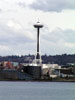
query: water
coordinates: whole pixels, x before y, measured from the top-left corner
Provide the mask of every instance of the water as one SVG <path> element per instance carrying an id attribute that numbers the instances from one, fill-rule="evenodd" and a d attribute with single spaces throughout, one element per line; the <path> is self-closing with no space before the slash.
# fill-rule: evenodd
<path id="1" fill-rule="evenodd" d="M 75 100 L 75 83 L 69 83 L 65 82 L 67 83 L 61 82 L 0 82 L 0 100 Z"/>

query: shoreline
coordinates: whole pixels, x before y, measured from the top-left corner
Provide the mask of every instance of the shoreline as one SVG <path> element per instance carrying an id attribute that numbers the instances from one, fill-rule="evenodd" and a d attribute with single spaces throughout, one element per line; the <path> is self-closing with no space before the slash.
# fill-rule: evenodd
<path id="1" fill-rule="evenodd" d="M 52 80 L 48 79 L 43 79 L 31 80 L 26 80 L 14 79 L 0 79 L 0 81 L 4 81 L 15 82 L 75 82 L 75 78 L 73 79 L 68 79 L 62 78 L 64 79 L 50 79 Z"/>

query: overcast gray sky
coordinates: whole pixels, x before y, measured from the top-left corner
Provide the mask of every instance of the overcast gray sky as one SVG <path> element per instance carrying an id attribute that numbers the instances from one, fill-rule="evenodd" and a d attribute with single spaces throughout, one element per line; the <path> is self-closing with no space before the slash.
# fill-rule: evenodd
<path id="1" fill-rule="evenodd" d="M 40 22 L 45 26 L 41 29 L 40 36 L 40 50 L 41 54 L 49 54 L 51 55 L 68 53 L 69 54 L 74 54 L 75 52 L 75 0 L 0 0 L 0 55 L 4 56 L 7 55 L 21 55 L 32 54 L 36 54 L 36 37 L 37 35 L 36 30 L 33 26 L 38 20 L 39 18 Z"/>

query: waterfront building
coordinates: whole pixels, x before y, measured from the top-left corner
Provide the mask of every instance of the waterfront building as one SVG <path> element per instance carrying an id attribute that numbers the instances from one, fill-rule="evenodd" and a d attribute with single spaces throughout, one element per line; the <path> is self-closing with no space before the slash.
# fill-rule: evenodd
<path id="1" fill-rule="evenodd" d="M 42 64 L 42 75 L 46 75 L 45 76 L 49 73 L 49 76 L 53 78 L 60 76 L 60 72 L 61 66 L 60 66 L 57 64 Z"/>

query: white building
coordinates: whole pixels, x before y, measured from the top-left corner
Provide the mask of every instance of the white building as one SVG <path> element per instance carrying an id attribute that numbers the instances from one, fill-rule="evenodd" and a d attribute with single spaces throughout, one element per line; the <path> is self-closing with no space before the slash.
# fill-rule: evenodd
<path id="1" fill-rule="evenodd" d="M 55 78 L 55 77 L 60 76 L 60 72 L 61 66 L 60 66 L 57 64 L 42 64 L 42 73 L 43 75 L 47 75 L 48 72 L 50 75 L 50 77 Z"/>

